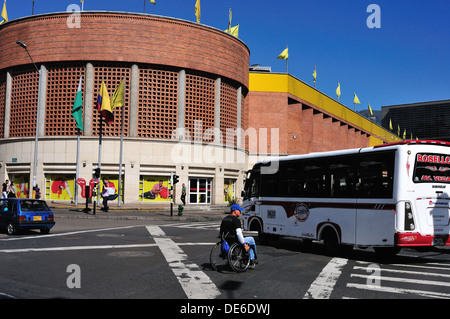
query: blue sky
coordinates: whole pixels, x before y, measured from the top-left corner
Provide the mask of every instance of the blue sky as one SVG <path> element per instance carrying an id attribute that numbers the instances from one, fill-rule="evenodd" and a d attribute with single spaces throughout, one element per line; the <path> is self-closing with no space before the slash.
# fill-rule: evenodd
<path id="1" fill-rule="evenodd" d="M 289 73 L 313 86 L 312 72 L 317 65 L 317 89 L 335 99 L 337 83 L 342 84 L 340 102 L 353 109 L 353 93 L 358 95 L 361 105 L 357 105 L 357 110 L 367 109 L 368 102 L 375 111 L 387 105 L 450 99 L 450 1 L 444 0 L 305 0 L 201 0 L 202 23 L 219 29 L 226 29 L 228 24 L 228 9 L 231 5 L 233 14 L 232 25 L 240 24 L 239 38 L 246 43 L 251 52 L 250 63 L 271 66 L 273 72 L 286 72 L 285 60 L 277 60 L 277 56 L 288 44 L 289 48 Z M 146 13 L 195 21 L 194 10 L 195 0 L 156 0 L 156 6 L 146 0 Z M 84 10 L 125 11 L 143 13 L 143 0 L 85 0 Z M 35 0 L 35 14 L 65 11 L 69 4 L 80 4 L 79 0 Z M 32 0 L 7 0 L 7 11 L 10 20 L 31 14 Z M 366 11 L 369 4 L 376 4 L 380 7 L 381 28 L 368 28 L 366 21 L 372 13 Z"/>

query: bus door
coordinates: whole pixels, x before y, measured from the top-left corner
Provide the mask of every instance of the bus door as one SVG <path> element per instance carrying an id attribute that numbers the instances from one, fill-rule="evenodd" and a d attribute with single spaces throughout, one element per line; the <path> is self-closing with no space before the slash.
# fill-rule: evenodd
<path id="1" fill-rule="evenodd" d="M 355 241 L 356 245 L 366 246 L 392 246 L 394 243 L 394 236 L 396 232 L 395 225 L 395 202 L 393 198 L 394 169 L 395 165 L 395 151 L 389 151 L 360 153 L 356 164 L 357 174 L 357 181 L 356 185 L 357 193 L 357 207 L 356 226 Z"/>
<path id="2" fill-rule="evenodd" d="M 260 216 L 260 212 L 261 202 L 259 199 L 260 195 L 261 183 L 260 169 L 258 166 L 247 172 L 247 177 L 245 183 L 243 194 L 245 214 L 251 217 L 256 216 Z"/>

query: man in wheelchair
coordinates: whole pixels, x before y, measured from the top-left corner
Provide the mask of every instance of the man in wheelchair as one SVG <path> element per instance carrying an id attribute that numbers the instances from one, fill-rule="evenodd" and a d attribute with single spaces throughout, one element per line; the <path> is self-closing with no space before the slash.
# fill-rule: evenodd
<path id="1" fill-rule="evenodd" d="M 250 253 L 250 259 L 251 259 L 249 268 L 254 269 L 256 264 L 258 264 L 256 253 L 256 248 L 255 241 L 253 237 L 246 237 L 244 238 L 241 226 L 241 220 L 238 218 L 241 216 L 241 212 L 243 208 L 236 204 L 231 206 L 231 214 L 227 216 L 222 220 L 220 228 L 220 234 L 221 238 L 225 239 L 230 246 L 235 242 L 241 243 L 246 251 Z"/>

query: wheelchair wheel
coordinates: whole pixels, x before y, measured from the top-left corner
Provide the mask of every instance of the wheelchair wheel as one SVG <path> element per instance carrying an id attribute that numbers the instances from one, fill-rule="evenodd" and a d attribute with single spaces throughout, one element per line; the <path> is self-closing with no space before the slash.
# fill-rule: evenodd
<path id="1" fill-rule="evenodd" d="M 227 254 L 222 254 L 221 249 L 221 242 L 217 242 L 213 247 L 210 253 L 210 264 L 213 269 L 217 271 L 221 271 L 226 267 L 228 262 L 227 258 Z"/>
<path id="2" fill-rule="evenodd" d="M 242 244 L 238 243 L 234 243 L 230 248 L 228 254 L 228 261 L 230 266 L 234 271 L 239 272 L 243 272 L 249 267 L 250 261 L 250 253 L 246 252 Z"/>

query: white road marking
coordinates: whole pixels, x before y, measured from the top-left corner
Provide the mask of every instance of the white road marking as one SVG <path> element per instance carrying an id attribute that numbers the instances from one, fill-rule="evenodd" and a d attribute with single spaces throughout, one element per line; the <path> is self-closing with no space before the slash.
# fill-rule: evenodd
<path id="1" fill-rule="evenodd" d="M 13 296 L 5 293 L 1 293 L 0 291 L 0 299 L 15 299 L 17 298 Z"/>
<path id="2" fill-rule="evenodd" d="M 131 228 L 142 227 L 142 225 L 136 225 L 132 226 L 127 226 L 110 228 L 96 229 L 69 232 L 63 233 L 59 233 L 43 235 L 34 236 L 14 237 L 2 238 L 0 241 L 15 241 L 20 240 L 37 239 L 41 239 L 53 237 L 57 237 L 84 233 L 97 232 L 115 230 Z"/>
<path id="3" fill-rule="evenodd" d="M 450 298 L 450 294 L 437 292 L 419 290 L 415 289 L 408 289 L 389 287 L 370 287 L 365 284 L 349 283 L 348 282 L 347 287 L 352 288 L 362 289 L 376 291 L 391 293 L 404 294 L 410 294 L 424 296 L 424 297 L 443 298 L 447 299 Z"/>
<path id="4" fill-rule="evenodd" d="M 400 273 L 417 275 L 424 276 L 432 276 L 439 277 L 450 278 L 450 275 L 448 274 L 433 273 L 427 272 L 419 272 L 406 270 L 394 269 L 383 268 L 382 271 L 385 272 L 389 272 Z M 353 269 L 358 270 L 365 270 L 368 268 L 364 267 L 355 266 Z"/>
<path id="5" fill-rule="evenodd" d="M 166 236 L 159 226 L 145 226 L 159 247 L 162 253 L 166 259 L 171 269 L 177 278 L 183 289 L 189 299 L 210 299 L 218 297 L 221 293 L 219 290 L 207 275 L 201 271 L 198 265 L 188 260 L 188 256 L 183 251 L 176 243 Z"/>
<path id="6" fill-rule="evenodd" d="M 156 247 L 156 244 L 132 244 L 128 245 L 108 245 L 86 246 L 79 246 L 57 247 L 33 248 L 12 249 L 8 249 L 0 250 L 0 253 L 15 253 L 38 252 L 42 252 L 63 251 L 84 250 L 107 249 L 114 249 L 135 248 Z"/>
<path id="7" fill-rule="evenodd" d="M 322 271 L 311 285 L 309 289 L 306 293 L 303 299 L 329 299 L 335 285 L 342 272 L 342 268 L 348 263 L 348 259 L 340 258 L 333 258 L 323 269 Z"/>
<path id="8" fill-rule="evenodd" d="M 450 283 L 448 282 L 435 281 L 429 280 L 425 280 L 414 278 L 407 278 L 393 277 L 383 276 L 378 278 L 384 282 L 384 281 L 388 281 L 405 283 L 409 283 L 425 285 L 432 285 L 439 286 L 450 287 Z M 366 279 L 371 278 L 372 275 L 355 274 L 351 274 L 350 277 Z"/>
<path id="9" fill-rule="evenodd" d="M 107 249 L 113 249 L 136 248 L 157 247 L 157 244 L 132 244 L 128 245 L 105 245 L 83 246 L 77 246 L 55 247 L 33 248 L 10 249 L 6 249 L 0 250 L 0 253 L 17 253 L 38 252 L 42 252 L 65 251 L 84 250 Z M 200 245 L 205 246 L 212 246 L 216 243 L 208 242 L 210 243 L 194 243 L 178 243 L 179 246 L 196 246 Z"/>

